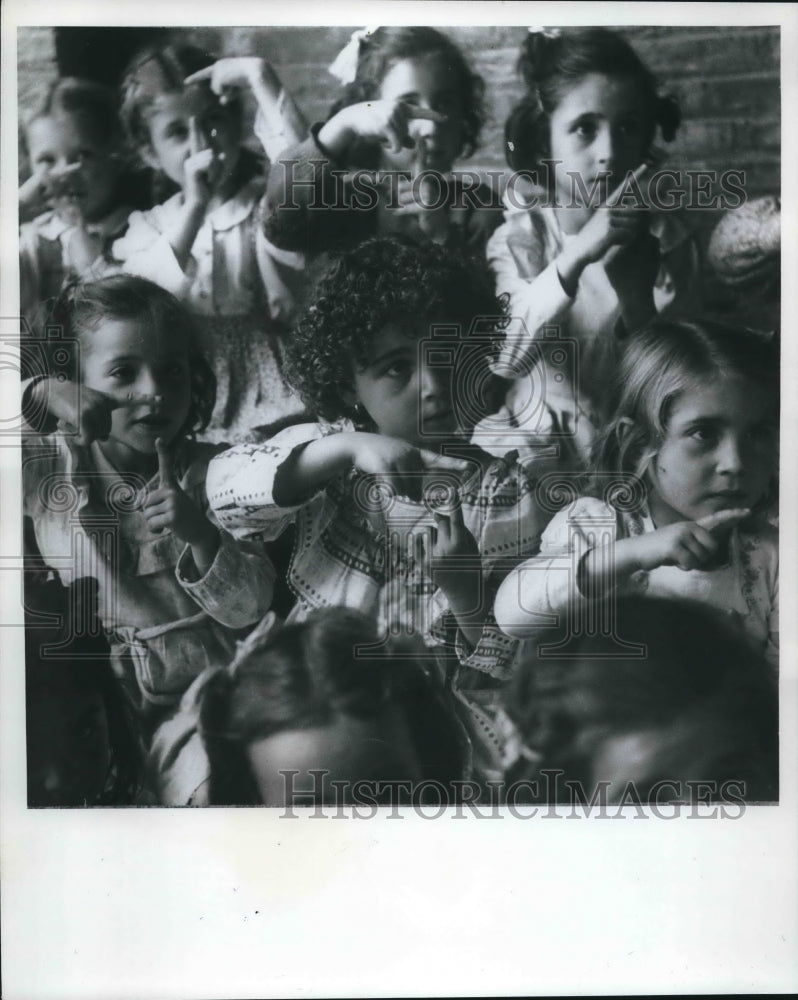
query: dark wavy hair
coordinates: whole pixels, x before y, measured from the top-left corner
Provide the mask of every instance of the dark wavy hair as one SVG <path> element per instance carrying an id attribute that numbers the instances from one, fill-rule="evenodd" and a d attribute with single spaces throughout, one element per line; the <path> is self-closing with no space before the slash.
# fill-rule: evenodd
<path id="1" fill-rule="evenodd" d="M 766 388 L 772 401 L 774 420 L 779 421 L 779 350 L 775 338 L 713 320 L 679 321 L 658 318 L 627 340 L 621 355 L 610 393 L 611 415 L 594 444 L 591 466 L 593 475 L 609 472 L 628 473 L 643 479 L 665 436 L 673 404 L 689 384 L 697 379 L 715 379 L 719 377 L 737 377 L 752 381 Z M 760 507 L 775 501 L 778 470 L 774 470 L 773 482 Z"/>
<path id="2" fill-rule="evenodd" d="M 170 333 L 183 332 L 186 336 L 191 384 L 191 406 L 179 436 L 191 436 L 204 430 L 210 419 L 216 399 L 216 378 L 198 346 L 199 338 L 193 318 L 182 304 L 169 292 L 147 279 L 130 275 L 114 275 L 92 282 L 73 282 L 66 286 L 56 301 L 49 318 L 48 327 L 59 329 L 67 342 L 62 346 L 56 339 L 49 353 L 49 374 L 55 377 L 62 376 L 74 381 L 80 380 L 78 352 L 69 344 L 69 340 L 80 342 L 81 335 L 96 329 L 105 319 L 136 320 Z"/>
<path id="3" fill-rule="evenodd" d="M 474 319 L 482 319 L 480 337 L 474 340 L 467 367 L 483 362 L 484 377 L 471 380 L 478 385 L 487 414 L 496 401 L 495 396 L 505 384 L 488 373 L 487 364 L 494 346 L 491 338 L 503 321 L 506 307 L 496 297 L 492 279 L 485 267 L 432 244 L 417 244 L 408 239 L 394 236 L 371 239 L 338 257 L 316 286 L 315 297 L 286 343 L 285 373 L 309 410 L 324 419 L 359 418 L 349 396 L 354 392 L 354 371 L 367 365 L 375 336 L 387 323 L 406 320 L 416 328 L 424 319 L 458 326 L 464 334 L 472 331 Z"/>
<path id="4" fill-rule="evenodd" d="M 278 733 L 324 726 L 345 718 L 386 722 L 386 738 L 375 745 L 370 773 L 361 776 L 374 780 L 408 779 L 408 762 L 388 736 L 397 726 L 404 731 L 416 755 L 422 780 L 439 782 L 449 797 L 451 782 L 463 777 L 467 753 L 462 730 L 438 682 L 411 649 L 380 640 L 376 625 L 370 618 L 345 607 L 316 609 L 305 622 L 288 625 L 275 634 L 267 631 L 232 669 L 217 671 L 202 690 L 199 728 L 211 764 L 210 803 L 217 805 L 259 804 L 259 796 L 246 754 L 248 745 Z"/>
<path id="5" fill-rule="evenodd" d="M 376 99 L 382 81 L 393 64 L 401 60 L 418 58 L 432 53 L 439 54 L 445 63 L 454 70 L 459 82 L 459 91 L 463 107 L 463 125 L 464 143 L 462 153 L 468 157 L 478 146 L 481 130 L 485 122 L 483 101 L 485 86 L 483 78 L 471 69 L 459 47 L 450 39 L 439 31 L 431 27 L 390 26 L 379 28 L 360 42 L 356 78 L 346 86 L 341 96 L 331 108 L 330 118 L 349 105 Z"/>
<path id="6" fill-rule="evenodd" d="M 650 147 L 658 127 L 663 139 L 668 142 L 673 139 L 681 121 L 681 111 L 674 95 L 659 95 L 657 81 L 622 35 L 606 28 L 564 29 L 553 35 L 542 31 L 530 32 L 522 45 L 517 67 L 526 87 L 526 93 L 510 114 L 505 124 L 505 152 L 511 169 L 538 171 L 542 160 L 550 158 L 550 117 L 566 93 L 587 75 L 592 73 L 632 80 L 648 108 L 648 133 L 645 146 Z"/>

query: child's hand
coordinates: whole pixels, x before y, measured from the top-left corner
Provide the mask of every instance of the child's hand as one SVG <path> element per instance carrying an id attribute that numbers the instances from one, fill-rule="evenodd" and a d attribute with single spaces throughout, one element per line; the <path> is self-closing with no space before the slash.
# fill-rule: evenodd
<path id="1" fill-rule="evenodd" d="M 45 169 L 37 169 L 19 188 L 18 194 L 20 223 L 30 220 L 47 211 L 53 206 L 47 182 L 49 172 Z"/>
<path id="2" fill-rule="evenodd" d="M 633 542 L 636 563 L 640 569 L 652 570 L 660 566 L 674 565 L 685 571 L 709 567 L 717 554 L 722 540 L 734 526 L 750 515 L 750 509 L 730 509 L 720 511 L 694 522 L 690 521 L 678 522 L 632 539 L 623 540 L 626 546 Z"/>
<path id="3" fill-rule="evenodd" d="M 335 115 L 319 132 L 319 142 L 337 156 L 341 155 L 355 138 L 376 141 L 388 147 L 389 151 L 395 154 L 414 147 L 416 143 L 410 133 L 410 123 L 416 119 L 442 123 L 448 119 L 440 112 L 414 105 L 402 100 L 366 102 L 348 106 Z"/>
<path id="4" fill-rule="evenodd" d="M 254 90 L 261 84 L 271 85 L 279 92 L 279 81 L 274 72 L 267 62 L 258 56 L 222 58 L 213 64 L 187 77 L 183 83 L 188 86 L 207 81 L 211 89 L 219 98 L 221 105 L 226 104 L 235 97 L 235 89 L 244 86 Z"/>
<path id="5" fill-rule="evenodd" d="M 656 312 L 653 291 L 660 269 L 660 256 L 659 241 L 646 229 L 642 229 L 631 242 L 625 245 L 612 247 L 604 257 L 604 267 L 611 284 L 617 294 L 627 332 L 631 332 L 643 326 Z"/>
<path id="6" fill-rule="evenodd" d="M 184 163 L 184 197 L 186 205 L 192 207 L 205 207 L 209 202 L 220 173 L 220 164 L 214 149 L 202 147 L 202 135 L 194 117 L 189 120 L 190 140 L 190 154 Z"/>
<path id="7" fill-rule="evenodd" d="M 433 470 L 449 470 L 463 472 L 469 468 L 468 462 L 416 447 L 404 441 L 382 435 L 362 432 L 353 432 L 347 435 L 348 454 L 354 467 L 361 472 L 373 475 L 386 482 L 398 494 L 420 501 L 425 476 Z"/>
<path id="8" fill-rule="evenodd" d="M 431 565 L 434 583 L 446 594 L 452 604 L 462 607 L 468 603 L 472 606 L 466 610 L 478 611 L 481 585 L 481 562 L 477 542 L 465 525 L 461 506 L 458 501 L 450 511 L 435 510 L 434 515 L 436 525 L 432 550 Z"/>
<path id="9" fill-rule="evenodd" d="M 46 411 L 58 420 L 63 432 L 75 436 L 77 443 L 87 447 L 94 440 L 106 440 L 110 435 L 113 410 L 126 404 L 108 395 L 75 382 L 49 378 L 36 383 L 32 390 L 34 407 Z"/>
<path id="10" fill-rule="evenodd" d="M 185 543 L 194 546 L 202 546 L 214 541 L 218 541 L 216 530 L 205 515 L 191 498 L 182 490 L 177 481 L 170 456 L 163 441 L 159 437 L 155 443 L 158 456 L 159 484 L 157 489 L 147 494 L 142 505 L 142 510 L 152 533 L 159 533 L 165 529 L 169 530 Z"/>
<path id="11" fill-rule="evenodd" d="M 391 209 L 391 214 L 398 220 L 406 219 L 421 230 L 427 238 L 434 242 L 445 242 L 449 231 L 449 221 L 448 196 L 445 190 L 441 192 L 440 184 L 445 183 L 445 175 L 438 174 L 439 181 L 424 177 L 419 182 L 410 177 L 399 174 L 391 176 L 395 186 L 388 204 Z"/>
<path id="12" fill-rule="evenodd" d="M 602 259 L 611 248 L 624 245 L 633 241 L 647 222 L 647 212 L 635 205 L 625 206 L 620 204 L 621 197 L 627 189 L 626 178 L 608 197 L 604 203 L 598 206 L 580 231 L 558 259 L 558 271 L 564 287 L 573 297 L 582 270 L 588 265 Z M 633 176 L 638 183 L 652 168 L 647 162 L 635 169 Z"/>

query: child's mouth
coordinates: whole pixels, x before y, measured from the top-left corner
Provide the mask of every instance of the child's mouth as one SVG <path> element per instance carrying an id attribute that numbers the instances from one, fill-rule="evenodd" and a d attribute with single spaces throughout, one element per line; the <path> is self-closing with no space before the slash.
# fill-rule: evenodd
<path id="1" fill-rule="evenodd" d="M 168 417 L 161 414 L 148 414 L 135 420 L 134 423 L 145 426 L 154 430 L 161 430 L 168 426 L 170 422 Z"/>

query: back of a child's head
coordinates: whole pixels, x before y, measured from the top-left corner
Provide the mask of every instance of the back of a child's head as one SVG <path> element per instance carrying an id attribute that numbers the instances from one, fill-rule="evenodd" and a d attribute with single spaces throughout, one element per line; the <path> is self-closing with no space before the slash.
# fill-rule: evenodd
<path id="1" fill-rule="evenodd" d="M 46 90 L 39 101 L 24 117 L 23 139 L 33 123 L 44 118 L 63 120 L 72 117 L 84 123 L 95 136 L 115 152 L 122 152 L 123 131 L 119 113 L 119 100 L 113 89 L 91 80 L 74 77 L 56 79 Z"/>
<path id="2" fill-rule="evenodd" d="M 213 54 L 191 45 L 175 41 L 147 47 L 138 53 L 129 64 L 123 76 L 121 117 L 130 141 L 137 147 L 149 146 L 151 140 L 147 116 L 156 105 L 159 97 L 168 94 L 182 93 L 185 88 L 184 82 L 187 77 L 214 64 L 218 58 Z M 225 107 L 231 115 L 240 116 L 241 106 L 238 98 L 233 98 Z M 211 92 L 207 82 L 195 85 Z"/>
<path id="3" fill-rule="evenodd" d="M 356 763 L 348 781 L 413 779 L 439 782 L 443 786 L 463 775 L 463 751 L 460 732 L 432 678 L 415 656 L 380 638 L 375 623 L 359 613 L 343 607 L 316 610 L 305 622 L 290 625 L 258 642 L 226 672 L 218 672 L 203 693 L 200 727 L 211 764 L 211 802 L 218 804 L 252 804 L 261 800 L 246 749 L 255 743 L 285 733 L 304 733 L 352 720 L 375 725 L 364 756 Z M 320 769 L 331 764 L 326 759 L 313 762 Z M 344 797 L 351 802 L 351 786 Z"/>
<path id="4" fill-rule="evenodd" d="M 484 79 L 471 69 L 463 53 L 454 41 L 435 28 L 419 26 L 386 26 L 362 35 L 358 48 L 356 73 L 354 79 L 346 85 L 343 93 L 331 109 L 331 116 L 348 106 L 378 98 L 381 84 L 390 69 L 400 61 L 424 58 L 434 54 L 439 56 L 443 63 L 457 75 L 458 89 L 463 109 L 463 153 L 468 156 L 478 146 L 480 134 L 485 118 L 483 105 Z"/>
<path id="5" fill-rule="evenodd" d="M 184 433 L 198 432 L 205 428 L 210 418 L 215 400 L 215 376 L 201 352 L 194 319 L 182 303 L 168 291 L 147 279 L 131 275 L 113 275 L 91 282 L 72 282 L 64 288 L 50 315 L 49 326 L 60 330 L 60 337 L 52 342 L 54 350 L 50 351 L 51 376 L 62 375 L 73 381 L 81 381 L 79 354 L 91 349 L 91 339 L 107 321 L 132 321 L 162 332 L 165 338 L 185 341 L 192 385 L 192 403 L 185 427 Z"/>
<path id="6" fill-rule="evenodd" d="M 605 28 L 574 28 L 570 29 L 538 29 L 529 32 L 521 47 L 517 68 L 526 86 L 526 93 L 510 114 L 505 125 L 506 154 L 509 165 L 516 170 L 537 170 L 542 160 L 550 158 L 550 119 L 565 95 L 588 75 L 594 74 L 631 81 L 642 99 L 646 112 L 645 128 L 648 146 L 654 140 L 658 127 L 665 142 L 672 140 L 682 118 L 674 97 L 659 95 L 656 79 L 620 32 Z"/>
<path id="7" fill-rule="evenodd" d="M 560 634 L 542 637 L 536 655 L 530 651 L 507 694 L 506 705 L 527 743 L 542 756 L 542 765 L 563 769 L 565 777 L 586 782 L 632 778 L 643 801 L 657 781 L 670 780 L 683 784 L 693 780 L 714 781 L 717 791 L 725 781 L 743 782 L 747 800 L 770 800 L 778 797 L 778 694 L 769 668 L 741 631 L 719 610 L 694 602 L 626 596 L 613 603 L 613 628 L 572 637 L 559 645 Z M 614 744 L 629 751 L 628 761 L 606 750 Z M 545 646 L 557 647 L 553 656 L 545 656 Z"/>
<path id="8" fill-rule="evenodd" d="M 596 471 L 641 474 L 646 455 L 655 451 L 665 435 L 672 406 L 682 392 L 699 382 L 708 383 L 725 378 L 742 379 L 766 388 L 772 399 L 774 414 L 779 412 L 779 361 L 776 340 L 753 331 L 706 319 L 692 321 L 658 318 L 627 340 L 621 355 L 610 396 L 611 417 L 596 441 L 593 465 Z"/>
<path id="9" fill-rule="evenodd" d="M 367 366 L 375 335 L 389 323 L 436 324 L 459 328 L 459 334 L 465 341 L 479 319 L 481 359 L 470 358 L 475 367 L 471 374 L 472 389 L 491 394 L 486 364 L 493 348 L 491 337 L 506 311 L 496 296 L 492 278 L 483 263 L 472 261 L 432 243 L 416 243 L 401 237 L 380 237 L 365 242 L 338 257 L 319 281 L 312 303 L 295 328 L 294 335 L 286 345 L 286 375 L 311 412 L 331 421 L 355 415 L 348 397 L 352 390 L 354 370 Z M 480 380 L 476 360 L 484 361 L 485 377 Z"/>

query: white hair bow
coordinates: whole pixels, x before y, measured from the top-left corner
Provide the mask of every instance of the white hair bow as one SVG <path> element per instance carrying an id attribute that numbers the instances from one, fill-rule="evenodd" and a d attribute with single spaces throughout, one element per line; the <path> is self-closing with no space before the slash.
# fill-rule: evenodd
<path id="1" fill-rule="evenodd" d="M 560 37 L 561 33 L 561 29 L 559 28 L 546 26 L 538 26 L 534 27 L 528 27 L 528 34 L 540 34 L 547 39 L 552 40 Z"/>
<path id="2" fill-rule="evenodd" d="M 355 78 L 357 70 L 360 47 L 361 43 L 370 35 L 377 31 L 379 27 L 367 27 L 354 31 L 345 47 L 341 50 L 327 71 L 345 85 L 352 82 Z"/>

